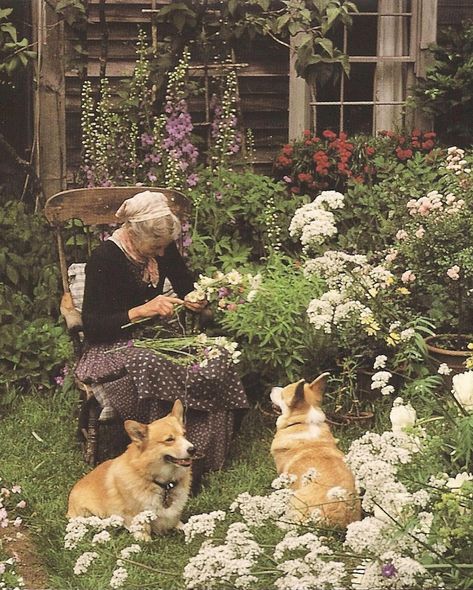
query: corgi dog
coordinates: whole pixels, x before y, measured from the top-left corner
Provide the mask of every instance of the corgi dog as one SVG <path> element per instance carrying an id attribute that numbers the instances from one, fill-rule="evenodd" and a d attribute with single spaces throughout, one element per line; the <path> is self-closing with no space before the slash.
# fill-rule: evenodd
<path id="1" fill-rule="evenodd" d="M 134 517 L 144 511 L 151 511 L 156 514 L 157 518 L 145 526 L 142 534 L 136 536 L 144 540 L 151 540 L 151 532 L 162 533 L 181 526 L 180 518 L 189 495 L 191 480 L 191 464 L 196 451 L 194 446 L 185 437 L 183 421 L 183 406 L 180 400 L 176 400 L 170 414 L 147 425 L 131 420 L 125 421 L 124 425 L 131 441 L 125 452 L 116 458 L 102 463 L 77 482 L 73 487 L 69 496 L 67 517 L 71 518 L 94 515 L 103 518 L 117 515 L 123 517 L 125 526 L 129 527 Z"/>
<path id="2" fill-rule="evenodd" d="M 291 518 L 300 522 L 312 517 L 329 526 L 344 527 L 361 518 L 361 510 L 353 475 L 345 461 L 344 454 L 338 449 L 336 440 L 331 432 L 321 407 L 322 397 L 325 389 L 328 373 L 324 373 L 309 384 L 302 380 L 282 388 L 273 388 L 271 392 L 271 401 L 281 413 L 276 422 L 276 431 L 271 447 L 271 453 L 275 461 L 278 474 L 285 473 L 297 477 L 291 486 L 294 491 L 291 501 Z"/>

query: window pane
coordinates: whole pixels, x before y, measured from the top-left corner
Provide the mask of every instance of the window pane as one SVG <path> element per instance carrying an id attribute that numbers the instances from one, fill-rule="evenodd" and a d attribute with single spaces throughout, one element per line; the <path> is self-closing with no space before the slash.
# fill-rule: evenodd
<path id="1" fill-rule="evenodd" d="M 378 20 L 378 16 L 355 16 L 353 19 L 353 23 L 352 27 L 348 29 L 347 35 L 348 39 L 347 44 L 348 54 L 352 56 L 376 56 L 377 52 L 377 40 Z"/>
<path id="2" fill-rule="evenodd" d="M 345 101 L 373 101 L 374 74 L 376 66 L 375 63 L 351 63 L 350 78 L 345 78 L 344 97 Z"/>
<path id="3" fill-rule="evenodd" d="M 350 134 L 358 133 L 371 134 L 372 132 L 373 106 L 344 106 L 344 131 Z"/>
<path id="4" fill-rule="evenodd" d="M 329 129 L 337 133 L 339 132 L 340 107 L 336 106 L 316 106 L 316 132 L 320 134 L 324 130 Z"/>
<path id="5" fill-rule="evenodd" d="M 340 88 L 341 84 L 339 75 L 336 81 L 330 80 L 323 85 L 319 84 L 316 85 L 316 101 L 335 101 L 340 102 Z"/>

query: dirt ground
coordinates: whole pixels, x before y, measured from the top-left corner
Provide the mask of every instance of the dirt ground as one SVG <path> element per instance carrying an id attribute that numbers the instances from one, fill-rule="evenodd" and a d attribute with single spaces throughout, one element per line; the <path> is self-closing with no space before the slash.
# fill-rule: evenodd
<path id="1" fill-rule="evenodd" d="M 6 552 L 17 560 L 15 567 L 17 573 L 23 577 L 24 585 L 25 590 L 51 590 L 48 581 L 48 576 L 39 558 L 33 541 L 30 534 L 22 524 L 20 527 L 14 527 L 0 528 L 0 541 Z"/>

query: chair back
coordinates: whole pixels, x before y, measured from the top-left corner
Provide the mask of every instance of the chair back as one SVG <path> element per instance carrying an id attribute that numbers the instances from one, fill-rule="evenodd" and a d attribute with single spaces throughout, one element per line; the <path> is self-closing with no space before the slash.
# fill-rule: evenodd
<path id="1" fill-rule="evenodd" d="M 105 226 L 114 225 L 118 223 L 115 213 L 123 202 L 141 192 L 148 190 L 165 194 L 168 200 L 170 209 L 183 222 L 190 213 L 191 209 L 191 201 L 180 191 L 159 187 L 128 186 L 124 187 L 105 187 L 73 189 L 60 192 L 50 197 L 45 204 L 44 213 L 51 226 L 55 227 L 60 269 L 64 293 L 70 293 L 68 277 L 68 265 L 72 262 L 85 262 L 84 258 L 79 261 L 77 251 L 86 249 L 85 259 L 90 255 L 94 236 L 90 226 L 95 227 L 100 231 Z M 68 235 L 65 241 L 65 230 L 68 222 L 73 222 Z M 77 231 L 73 232 L 74 226 Z"/>

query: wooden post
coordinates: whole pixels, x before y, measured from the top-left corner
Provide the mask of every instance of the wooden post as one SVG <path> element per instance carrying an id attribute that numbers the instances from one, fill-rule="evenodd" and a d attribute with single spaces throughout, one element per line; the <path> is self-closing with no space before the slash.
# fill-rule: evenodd
<path id="1" fill-rule="evenodd" d="M 33 27 L 34 41 L 38 42 L 37 49 L 38 55 L 35 74 L 34 100 L 35 128 L 34 154 L 36 170 L 42 185 L 45 199 L 66 188 L 65 104 L 64 27 L 62 20 L 52 7 L 56 2 L 41 0 L 34 0 L 32 4 Z"/>
<path id="2" fill-rule="evenodd" d="M 420 78 L 425 77 L 426 71 L 433 61 L 433 56 L 429 49 L 429 45 L 435 43 L 437 39 L 437 22 L 438 4 L 437 0 L 414 0 L 413 11 L 417 7 L 417 25 L 418 37 L 417 56 L 415 67 L 415 77 Z M 424 130 L 430 130 L 434 127 L 432 118 L 423 113 L 417 108 L 414 113 L 413 122 L 414 127 Z"/>
<path id="3" fill-rule="evenodd" d="M 294 49 L 297 45 L 297 37 L 291 37 L 291 44 L 289 66 L 289 130 L 288 137 L 289 141 L 302 137 L 303 130 L 310 129 L 310 93 L 309 86 L 303 78 L 297 76 L 295 68 L 295 53 Z"/>

